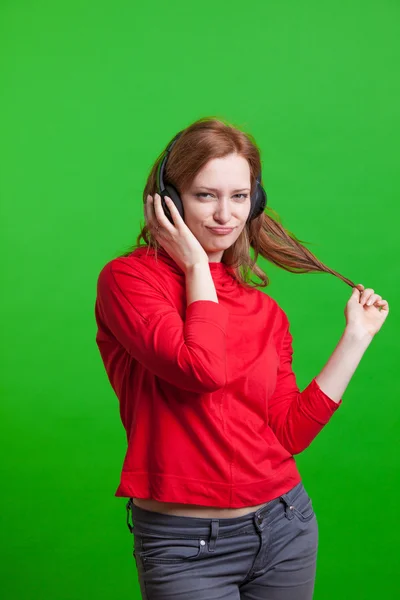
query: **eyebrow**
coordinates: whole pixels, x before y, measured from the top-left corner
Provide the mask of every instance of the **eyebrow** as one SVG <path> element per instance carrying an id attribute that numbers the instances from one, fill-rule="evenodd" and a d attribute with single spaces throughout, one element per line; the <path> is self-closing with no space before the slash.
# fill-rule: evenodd
<path id="1" fill-rule="evenodd" d="M 212 188 L 205 186 L 200 185 L 196 186 L 196 188 L 208 190 L 209 191 L 218 192 L 218 190 L 214 188 Z M 232 192 L 233 192 L 250 191 L 250 188 L 239 188 L 241 189 L 232 190 Z"/>

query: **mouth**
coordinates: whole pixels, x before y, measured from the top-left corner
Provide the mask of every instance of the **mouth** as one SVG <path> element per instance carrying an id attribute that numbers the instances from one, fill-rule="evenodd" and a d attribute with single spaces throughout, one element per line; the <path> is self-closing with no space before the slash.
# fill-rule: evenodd
<path id="1" fill-rule="evenodd" d="M 235 229 L 233 228 L 208 228 L 211 232 L 217 235 L 226 235 L 230 233 Z"/>

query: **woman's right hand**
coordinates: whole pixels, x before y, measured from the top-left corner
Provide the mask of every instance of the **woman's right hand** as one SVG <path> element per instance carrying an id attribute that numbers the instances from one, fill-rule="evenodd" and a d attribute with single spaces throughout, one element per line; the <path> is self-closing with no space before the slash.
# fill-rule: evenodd
<path id="1" fill-rule="evenodd" d="M 145 206 L 145 212 L 146 224 L 152 236 L 185 272 L 190 268 L 196 264 L 209 264 L 208 256 L 198 240 L 187 226 L 181 216 L 176 206 L 168 196 L 164 198 L 172 217 L 174 224 L 172 224 L 166 216 L 162 207 L 160 195 L 156 193 L 153 200 L 152 196 L 148 194 Z"/>

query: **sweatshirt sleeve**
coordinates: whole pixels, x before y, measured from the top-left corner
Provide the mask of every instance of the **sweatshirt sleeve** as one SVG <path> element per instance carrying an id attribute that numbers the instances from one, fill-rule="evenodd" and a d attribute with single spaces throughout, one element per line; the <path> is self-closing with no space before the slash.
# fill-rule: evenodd
<path id="1" fill-rule="evenodd" d="M 196 301 L 187 306 L 185 320 L 182 319 L 176 308 L 163 292 L 161 282 L 146 280 L 139 266 L 120 259 L 114 259 L 103 268 L 97 281 L 96 318 L 102 327 L 106 327 L 131 356 L 156 376 L 182 389 L 196 393 L 213 392 L 226 385 L 226 330 L 229 313 L 226 308 L 213 301 Z"/>
<path id="2" fill-rule="evenodd" d="M 338 404 L 323 392 L 314 378 L 302 392 L 298 388 L 295 375 L 292 369 L 292 358 L 293 354 L 292 337 L 286 315 L 285 316 L 283 343 L 280 350 L 278 371 L 276 388 L 268 403 L 268 414 L 269 424 L 282 446 L 292 454 L 298 454 L 308 447 L 317 435 L 328 422 L 333 414 L 343 402 L 341 398 Z"/>

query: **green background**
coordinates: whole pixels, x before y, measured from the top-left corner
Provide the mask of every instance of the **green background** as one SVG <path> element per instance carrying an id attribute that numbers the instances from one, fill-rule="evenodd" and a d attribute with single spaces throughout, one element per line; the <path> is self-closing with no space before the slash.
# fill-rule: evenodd
<path id="1" fill-rule="evenodd" d="M 119 420 L 118 402 L 109 384 L 95 342 L 94 306 L 97 276 L 103 265 L 134 242 L 143 222 L 142 189 L 154 160 L 173 136 L 196 119 L 211 115 L 222 117 L 254 135 L 262 151 L 263 179 L 270 205 L 280 214 L 284 226 L 295 233 L 325 264 L 375 291 L 390 302 L 391 314 L 365 354 L 345 394 L 342 407 L 309 448 L 296 458 L 321 528 L 315 600 L 398 598 L 399 480 L 398 440 L 399 420 L 399 210 L 400 4 L 389 0 L 252 2 L 150 3 L 87 1 L 2 1 L 0 11 L 1 111 L 1 447 L 2 465 L 1 522 L 1 596 L 6 600 L 77 600 L 139 597 L 130 534 L 125 523 L 125 499 L 114 498 L 126 448 L 125 433 Z M 344 330 L 344 309 L 352 289 L 333 276 L 323 274 L 293 275 L 259 260 L 273 283 L 263 290 L 275 298 L 288 314 L 294 338 L 294 367 L 301 390 L 322 369 Z"/>

